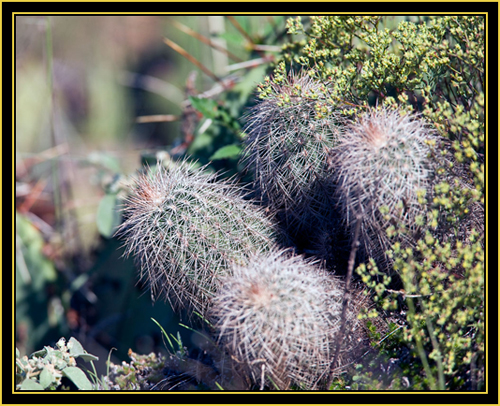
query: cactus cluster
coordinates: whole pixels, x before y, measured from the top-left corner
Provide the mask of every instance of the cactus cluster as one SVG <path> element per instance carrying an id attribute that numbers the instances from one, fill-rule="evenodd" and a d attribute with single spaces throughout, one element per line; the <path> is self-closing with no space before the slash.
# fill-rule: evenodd
<path id="1" fill-rule="evenodd" d="M 138 177 L 125 205 L 125 220 L 118 232 L 125 240 L 126 253 L 138 258 L 142 276 L 149 284 L 153 297 L 161 296 L 168 299 L 177 310 L 186 306 L 211 321 L 215 335 L 237 374 L 245 377 L 251 388 L 323 388 L 335 353 L 338 337 L 342 338 L 342 355 L 338 368 L 357 351 L 363 329 L 357 318 L 359 309 L 351 299 L 344 313 L 347 324 L 341 332 L 344 283 L 320 266 L 320 261 L 299 256 L 291 251 L 278 249 L 275 221 L 287 221 L 285 232 L 301 232 L 317 250 L 316 257 L 324 260 L 332 254 L 338 264 L 339 252 L 346 252 L 349 245 L 340 236 L 345 226 L 350 231 L 356 219 L 361 221 L 360 239 L 365 255 L 385 264 L 385 251 L 391 243 L 385 229 L 393 223 L 402 222 L 412 229 L 424 214 L 418 199 L 431 183 L 432 165 L 429 161 L 429 142 L 432 132 L 422 121 L 396 111 L 374 109 L 350 122 L 336 120 L 334 138 L 331 121 L 325 122 L 325 132 L 291 132 L 296 128 L 286 115 L 268 116 L 269 107 L 256 107 L 261 115 L 253 116 L 247 151 L 250 156 L 262 200 L 260 206 L 243 197 L 243 189 L 230 181 L 222 181 L 186 160 L 156 165 Z M 308 115 L 303 122 L 317 120 L 306 103 L 292 107 L 298 111 L 303 108 Z M 293 77 L 304 85 L 313 85 L 305 76 Z M 309 224 L 306 228 L 298 222 L 299 217 Z M 282 134 L 277 130 L 287 125 L 291 126 Z"/>
<path id="2" fill-rule="evenodd" d="M 364 296 L 354 294 L 350 284 L 355 262 L 369 264 L 369 276 L 359 273 L 363 282 L 379 297 L 388 292 L 405 295 L 405 290 L 395 290 L 428 276 L 428 271 L 408 276 L 407 269 L 413 254 L 432 241 L 453 242 L 458 253 L 470 235 L 476 238 L 484 221 L 484 204 L 481 200 L 481 178 L 470 174 L 480 172 L 479 162 L 464 163 L 455 155 L 440 152 L 452 149 L 427 114 L 415 114 L 388 99 L 377 107 L 350 103 L 355 109 L 343 109 L 332 74 L 315 76 L 313 69 L 286 73 L 283 64 L 278 64 L 273 79 L 267 78 L 259 88 L 261 98 L 245 117 L 243 164 L 253 177 L 252 200 L 234 182 L 222 181 L 194 167 L 187 160 L 154 167 L 139 177 L 126 203 L 125 220 L 118 233 L 125 238 L 126 253 L 137 257 L 143 278 L 150 284 L 153 295 L 167 297 L 177 309 L 185 305 L 208 320 L 224 361 L 248 389 L 319 389 L 331 383 L 332 374 L 352 359 L 364 343 L 363 326 L 357 317 L 360 309 L 370 307 Z M 435 267 L 435 254 L 415 261 L 414 268 Z M 379 20 L 356 21 L 368 30 Z M 379 271 L 383 271 L 380 283 L 369 284 Z M 449 270 L 458 260 L 452 258 L 446 265 Z M 339 19 L 336 24 L 347 24 L 348 20 Z M 411 290 L 411 294 L 420 297 L 420 292 Z"/>
<path id="3" fill-rule="evenodd" d="M 187 160 L 163 164 L 159 163 L 138 176 L 126 200 L 124 210 L 125 220 L 116 233 L 124 239 L 125 253 L 134 256 L 138 261 L 142 277 L 149 284 L 153 298 L 162 297 L 169 300 L 178 311 L 184 307 L 212 321 L 214 333 L 235 370 L 253 387 L 289 389 L 291 384 L 303 388 L 315 388 L 324 383 L 335 350 L 334 345 L 339 330 L 342 307 L 343 282 L 326 272 L 317 261 L 308 260 L 288 250 L 279 249 L 273 221 L 264 210 L 242 196 L 243 190 L 232 182 L 217 180 L 215 175 L 207 174 L 204 167 L 196 168 Z M 344 336 L 345 344 L 343 352 L 351 353 L 357 341 L 353 338 L 359 333 L 355 311 L 350 307 L 348 314 L 348 331 Z"/>
<path id="4" fill-rule="evenodd" d="M 319 120 L 308 103 L 289 105 L 266 100 L 254 108 L 247 144 L 247 156 L 254 172 L 260 204 L 245 197 L 244 189 L 231 181 L 222 181 L 186 160 L 157 165 L 139 176 L 125 206 L 125 220 L 118 232 L 125 240 L 126 253 L 138 258 L 142 277 L 149 283 L 153 297 L 164 296 L 177 309 L 187 307 L 209 321 L 218 343 L 226 356 L 221 358 L 249 388 L 272 389 L 307 388 L 324 388 L 332 370 L 339 371 L 363 343 L 363 327 L 357 316 L 361 307 L 367 307 L 366 299 L 343 302 L 345 286 L 338 269 L 321 265 L 333 258 L 337 266 L 347 267 L 349 246 L 357 241 L 344 240 L 345 234 L 360 240 L 362 260 L 374 259 L 381 270 L 391 273 L 393 262 L 386 252 L 395 241 L 411 246 L 415 245 L 415 235 L 429 213 L 425 201 L 439 185 L 434 145 L 439 138 L 423 119 L 396 109 L 370 108 L 353 119 L 322 119 L 324 126 L 311 131 L 305 123 Z M 284 231 L 297 245 L 297 235 L 307 239 L 315 259 L 296 254 L 301 247 L 278 248 L 278 233 Z M 292 92 L 293 83 L 313 89 L 313 83 L 305 76 L 290 76 L 284 87 Z M 279 113 L 280 109 L 297 114 L 304 110 L 301 123 L 296 123 L 286 114 Z M 402 226 L 411 232 L 389 235 L 387 229 Z M 341 358 L 335 357 L 339 336 L 342 341 Z M 353 231 L 358 221 L 360 233 L 356 237 Z M 334 359 L 340 363 L 331 367 Z"/>

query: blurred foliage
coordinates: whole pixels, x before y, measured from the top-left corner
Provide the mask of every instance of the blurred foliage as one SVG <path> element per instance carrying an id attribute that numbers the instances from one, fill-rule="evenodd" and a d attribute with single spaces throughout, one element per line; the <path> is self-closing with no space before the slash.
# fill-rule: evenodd
<path id="1" fill-rule="evenodd" d="M 49 293 L 57 278 L 57 273 L 54 263 L 43 254 L 44 238 L 26 216 L 16 213 L 16 241 L 15 276 L 16 280 L 15 293 L 16 319 L 17 334 L 29 339 L 36 343 L 49 339 L 61 334 L 64 328 L 61 300 L 55 295 L 50 295 Z"/>
<path id="2" fill-rule="evenodd" d="M 240 117 L 247 104 L 252 103 L 252 92 L 263 76 L 278 47 L 269 51 L 255 48 L 260 44 L 276 43 L 285 39 L 284 16 L 263 17 L 237 16 L 231 19 L 219 16 L 75 16 L 16 16 L 16 273 L 15 277 L 16 343 L 22 353 L 29 353 L 47 344 L 55 344 L 61 336 L 74 335 L 92 352 L 104 359 L 114 346 L 111 359 L 118 363 L 127 357 L 127 349 L 132 348 L 139 353 L 165 353 L 160 332 L 149 318 L 153 317 L 170 331 L 176 331 L 180 318 L 173 314 L 168 304 L 152 303 L 143 286 L 137 283 L 137 274 L 133 262 L 122 257 L 121 244 L 112 236 L 121 219 L 121 204 L 126 185 L 144 163 L 154 164 L 163 151 L 179 156 L 187 154 L 204 164 L 213 161 L 212 170 L 225 170 L 227 176 L 237 173 L 240 148 Z M 220 78 L 217 82 L 163 42 L 164 37 L 172 40 Z M 227 51 L 221 51 L 182 30 L 180 24 L 190 28 Z M 197 342 L 193 331 L 181 329 L 180 335 L 187 347 Z M 96 363 L 97 372 L 104 373 L 103 363 Z M 153 116 L 170 117 L 158 121 Z"/>

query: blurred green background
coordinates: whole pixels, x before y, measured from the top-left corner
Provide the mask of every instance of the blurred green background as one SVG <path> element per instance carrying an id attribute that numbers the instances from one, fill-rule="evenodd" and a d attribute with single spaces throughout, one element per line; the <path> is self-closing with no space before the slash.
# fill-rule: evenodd
<path id="1" fill-rule="evenodd" d="M 226 170 L 228 175 L 239 172 L 238 159 L 242 113 L 252 103 L 254 89 L 269 69 L 281 43 L 286 40 L 284 16 L 76 16 L 15 16 L 16 68 L 15 72 L 16 180 L 16 269 L 15 273 L 16 345 L 23 355 L 55 343 L 60 337 L 76 337 L 88 352 L 106 360 L 112 347 L 112 362 L 128 361 L 127 352 L 129 348 L 138 353 L 165 352 L 160 329 L 150 318 L 157 320 L 168 332 L 181 334 L 184 344 L 196 348 L 198 335 L 179 325 L 179 316 L 173 314 L 168 303 L 152 303 L 149 292 L 140 282 L 133 260 L 122 257 L 121 243 L 113 237 L 113 230 L 120 221 L 120 204 L 127 178 L 163 150 L 173 157 L 188 155 L 202 163 L 212 162 L 211 169 Z M 96 367 L 105 368 L 105 362 L 98 362 Z"/>

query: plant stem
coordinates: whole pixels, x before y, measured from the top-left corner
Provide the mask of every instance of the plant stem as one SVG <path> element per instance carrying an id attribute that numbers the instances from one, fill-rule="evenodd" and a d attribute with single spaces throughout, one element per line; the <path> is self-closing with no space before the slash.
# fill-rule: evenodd
<path id="1" fill-rule="evenodd" d="M 445 382 L 442 361 L 442 354 L 439 348 L 439 344 L 435 336 L 434 329 L 433 325 L 429 317 L 426 318 L 426 323 L 432 345 L 437 354 L 436 359 L 438 370 L 438 380 L 439 390 L 445 390 Z M 423 308 L 425 307 L 420 299 L 420 303 Z"/>
<path id="2" fill-rule="evenodd" d="M 419 334 L 420 330 L 417 330 L 416 326 L 411 322 L 412 328 L 412 334 L 415 340 L 418 354 L 424 368 L 425 373 L 429 381 L 429 385 L 431 390 L 437 390 L 435 379 L 430 368 L 426 354 L 422 344 L 422 340 Z M 412 299 L 407 301 L 409 310 L 409 319 L 414 321 L 415 309 L 414 304 Z"/>
<path id="3" fill-rule="evenodd" d="M 46 20 L 45 41 L 46 39 L 46 63 L 47 83 L 49 94 L 50 103 L 49 122 L 49 126 L 53 147 L 57 147 L 57 141 L 55 136 L 54 121 L 54 100 L 53 77 L 53 51 L 52 28 L 52 24 L 51 17 L 47 15 Z M 59 169 L 57 160 L 52 160 L 51 167 L 54 199 L 55 215 L 56 222 L 55 229 L 60 231 L 62 227 L 62 211 L 61 192 L 59 182 Z"/>
<path id="4" fill-rule="evenodd" d="M 346 316 L 349 303 L 350 291 L 350 284 L 352 277 L 355 261 L 356 253 L 359 246 L 359 238 L 361 223 L 361 215 L 357 214 L 356 219 L 354 237 L 351 247 L 350 256 L 348 262 L 348 269 L 346 278 L 346 282 L 343 300 L 341 318 L 341 325 L 337 337 L 336 350 L 333 361 L 330 365 L 329 377 L 327 387 L 330 388 L 333 382 L 334 374 L 338 360 L 343 339 L 345 332 Z"/>

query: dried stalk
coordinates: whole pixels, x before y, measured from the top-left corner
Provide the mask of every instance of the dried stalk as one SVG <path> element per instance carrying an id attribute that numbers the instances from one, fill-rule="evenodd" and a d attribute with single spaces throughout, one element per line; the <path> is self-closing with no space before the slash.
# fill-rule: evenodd
<path id="1" fill-rule="evenodd" d="M 330 388 L 333 382 L 334 374 L 338 360 L 345 332 L 346 316 L 349 304 L 350 291 L 350 287 L 355 261 L 356 253 L 359 246 L 360 245 L 359 238 L 361 223 L 361 215 L 358 214 L 356 218 L 355 230 L 350 255 L 348 262 L 348 269 L 343 300 L 341 319 L 341 325 L 337 335 L 336 351 L 332 362 L 330 366 L 329 376 L 327 388 Z"/>

